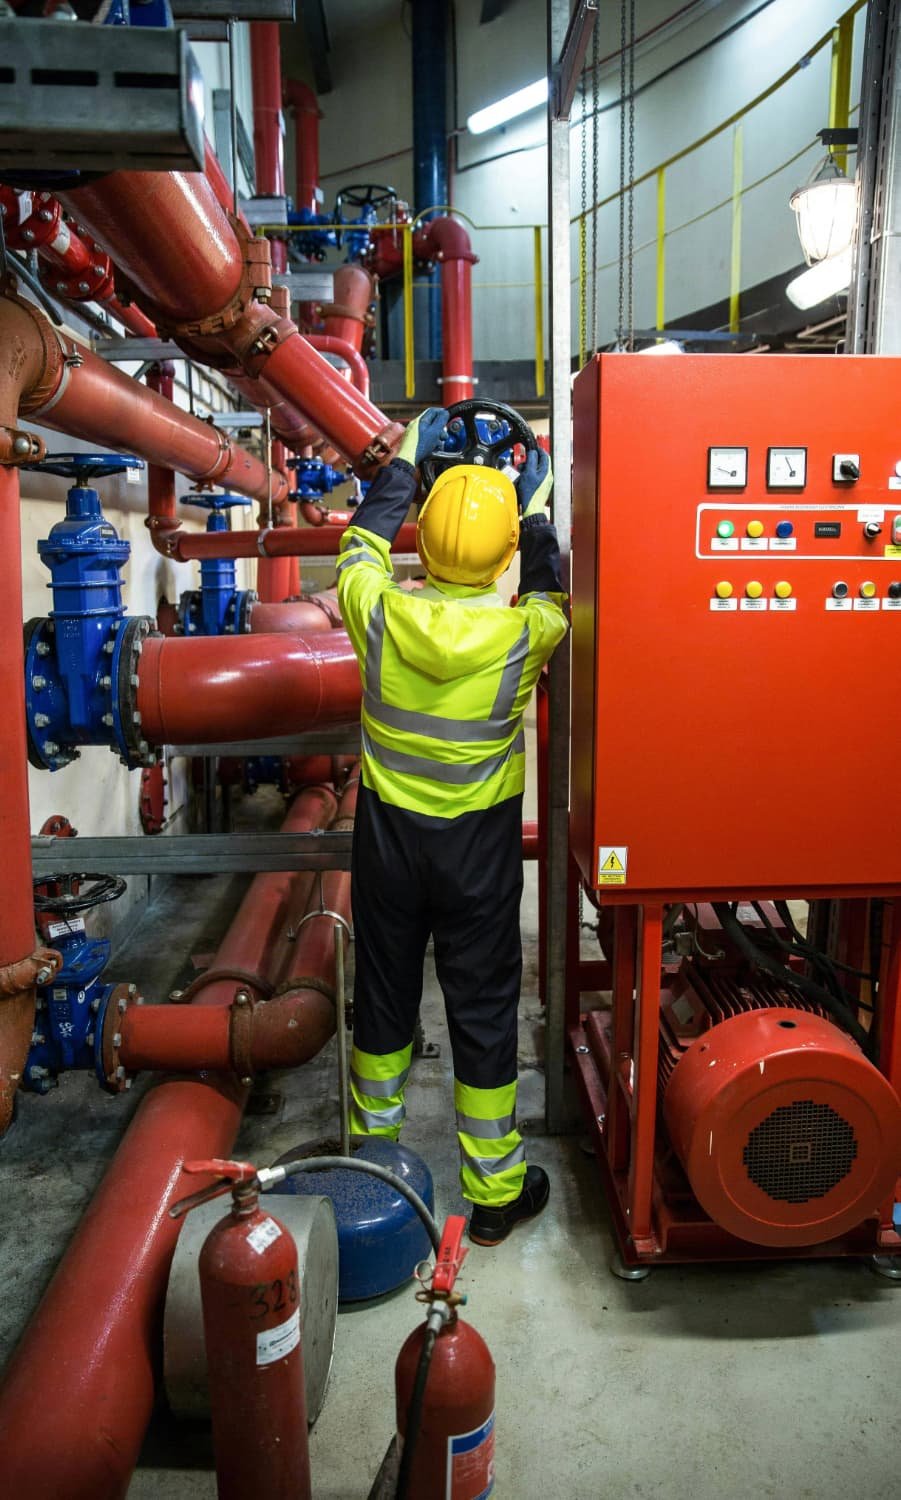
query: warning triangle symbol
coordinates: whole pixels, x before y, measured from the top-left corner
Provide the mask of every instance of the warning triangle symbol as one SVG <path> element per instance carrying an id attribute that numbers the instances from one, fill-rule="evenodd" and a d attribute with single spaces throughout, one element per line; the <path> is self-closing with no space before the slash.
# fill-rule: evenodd
<path id="1" fill-rule="evenodd" d="M 601 867 L 602 873 L 624 873 L 624 867 L 620 859 L 615 850 L 611 850 Z"/>

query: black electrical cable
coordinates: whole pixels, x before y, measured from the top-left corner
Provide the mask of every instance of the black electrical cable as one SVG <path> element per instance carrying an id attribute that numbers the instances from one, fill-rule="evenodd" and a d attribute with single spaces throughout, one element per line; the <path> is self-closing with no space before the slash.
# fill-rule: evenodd
<path id="1" fill-rule="evenodd" d="M 843 986 L 834 963 L 830 956 L 814 948 L 803 939 L 786 909 L 786 924 L 796 937 L 797 942 L 786 942 L 778 933 L 760 902 L 752 903 L 774 946 L 791 957 L 798 957 L 811 964 L 822 981 L 840 1004 L 847 1005 L 853 1012 L 858 1006 L 864 1009 L 872 1009 Z"/>
<path id="2" fill-rule="evenodd" d="M 805 976 L 794 973 L 776 958 L 770 956 L 750 935 L 728 903 L 713 903 L 713 908 L 724 932 L 749 961 L 784 985 L 797 990 L 812 1003 L 827 1011 L 838 1024 L 851 1035 L 867 1056 L 872 1057 L 874 1040 L 860 1023 L 852 1010 L 829 991 Z"/>
<path id="3" fill-rule="evenodd" d="M 823 953 L 801 934 L 793 920 L 787 902 L 778 900 L 773 903 L 778 913 L 793 935 L 801 951 L 807 956 L 813 955 L 822 957 L 834 968 L 853 977 L 865 980 L 871 983 L 876 982 L 876 976 L 873 972 L 864 971 Z"/>
<path id="4" fill-rule="evenodd" d="M 21 278 L 31 290 L 51 319 L 58 326 L 63 326 L 63 320 L 55 303 L 37 278 L 33 276 L 29 269 L 16 253 L 5 247 L 4 252 L 5 264 L 10 273 Z"/>

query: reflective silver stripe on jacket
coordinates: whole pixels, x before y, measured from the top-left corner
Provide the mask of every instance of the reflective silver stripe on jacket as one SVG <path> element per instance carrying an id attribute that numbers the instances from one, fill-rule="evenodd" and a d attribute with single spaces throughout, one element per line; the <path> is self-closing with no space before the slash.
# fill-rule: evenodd
<path id="1" fill-rule="evenodd" d="M 402 1127 L 406 1114 L 405 1107 L 402 1103 L 376 1112 L 363 1108 L 355 1100 L 352 1107 L 354 1112 L 369 1130 L 376 1130 L 387 1127 Z"/>
<path id="2" fill-rule="evenodd" d="M 396 707 L 388 704 L 368 691 L 364 695 L 364 706 L 371 718 L 389 727 L 445 741 L 479 742 L 506 738 L 516 730 L 521 721 L 521 716 L 500 720 L 460 720 Z"/>
<path id="3" fill-rule="evenodd" d="M 460 1149 L 464 1165 L 469 1167 L 481 1178 L 491 1177 L 525 1163 L 525 1145 L 520 1143 L 503 1157 L 497 1158 L 473 1157 L 467 1151 Z"/>
<path id="4" fill-rule="evenodd" d="M 365 708 L 370 716 L 389 727 L 442 740 L 471 743 L 504 738 L 513 733 L 520 721 L 520 716 L 513 716 L 513 708 L 529 653 L 530 641 L 528 626 L 524 628 L 507 655 L 495 701 L 489 717 L 483 720 L 461 720 L 409 710 L 384 703 L 381 693 L 382 659 L 386 626 L 383 603 L 380 598 L 373 608 L 367 628 Z"/>
<path id="5" fill-rule="evenodd" d="M 394 750 L 373 741 L 364 726 L 361 737 L 363 752 L 386 770 L 421 776 L 450 785 L 467 785 L 486 781 L 503 768 L 512 756 L 525 750 L 525 738 L 522 730 L 506 751 L 476 763 L 464 763 L 450 764 Z"/>
<path id="6" fill-rule="evenodd" d="M 348 546 L 337 565 L 335 574 L 339 574 L 345 569 L 352 565 L 362 561 L 373 562 L 384 572 L 384 561 L 379 555 L 360 543 L 352 549 Z"/>
<path id="7" fill-rule="evenodd" d="M 355 1069 L 351 1068 L 350 1075 L 354 1084 L 361 1094 L 374 1098 L 392 1097 L 400 1092 L 404 1086 L 409 1076 L 410 1068 L 406 1067 L 401 1073 L 390 1078 L 373 1080 L 363 1078 Z"/>
<path id="8" fill-rule="evenodd" d="M 457 1111 L 456 1116 L 457 1130 L 477 1139 L 501 1139 L 512 1132 L 516 1125 L 515 1112 L 496 1119 L 483 1119 Z"/>
<path id="9" fill-rule="evenodd" d="M 511 716 L 530 648 L 530 636 L 527 624 L 508 654 L 502 673 L 497 695 L 491 713 L 491 719 L 505 719 Z"/>
<path id="10" fill-rule="evenodd" d="M 365 673 L 367 692 L 380 701 L 381 693 L 382 659 L 385 629 L 384 609 L 382 599 L 378 598 L 373 608 L 367 625 L 366 640 L 366 656 Z"/>

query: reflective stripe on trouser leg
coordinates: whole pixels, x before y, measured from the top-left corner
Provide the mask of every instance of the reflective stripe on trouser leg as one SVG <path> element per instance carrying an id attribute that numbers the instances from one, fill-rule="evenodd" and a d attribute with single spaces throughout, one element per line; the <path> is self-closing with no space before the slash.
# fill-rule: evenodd
<path id="1" fill-rule="evenodd" d="M 496 1088 L 483 1089 L 463 1084 L 455 1078 L 454 1095 L 461 1161 L 460 1176 L 463 1197 L 475 1203 L 492 1207 L 501 1207 L 518 1197 L 522 1190 L 526 1167 L 524 1145 L 516 1128 L 515 1111 L 517 1086 L 516 1082 Z"/>
<path id="2" fill-rule="evenodd" d="M 354 1045 L 351 1054 L 350 1077 L 351 1104 L 350 1113 L 350 1133 L 358 1135 L 379 1135 L 397 1139 L 405 1118 L 404 1093 L 410 1070 L 412 1042 L 404 1048 L 387 1054 L 374 1054 L 366 1052 Z"/>

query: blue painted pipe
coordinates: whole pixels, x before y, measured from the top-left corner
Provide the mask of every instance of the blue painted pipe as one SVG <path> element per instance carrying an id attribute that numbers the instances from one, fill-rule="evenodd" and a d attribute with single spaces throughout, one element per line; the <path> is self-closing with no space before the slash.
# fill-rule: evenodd
<path id="1" fill-rule="evenodd" d="M 416 213 L 435 205 L 446 205 L 448 197 L 447 154 L 447 115 L 446 92 L 448 18 L 447 0 L 412 0 L 413 143 L 414 159 L 414 205 Z M 427 328 L 427 346 L 420 356 L 439 361 L 442 351 L 441 328 L 441 293 L 438 273 L 434 271 L 428 279 L 427 318 L 417 320 Z"/>

